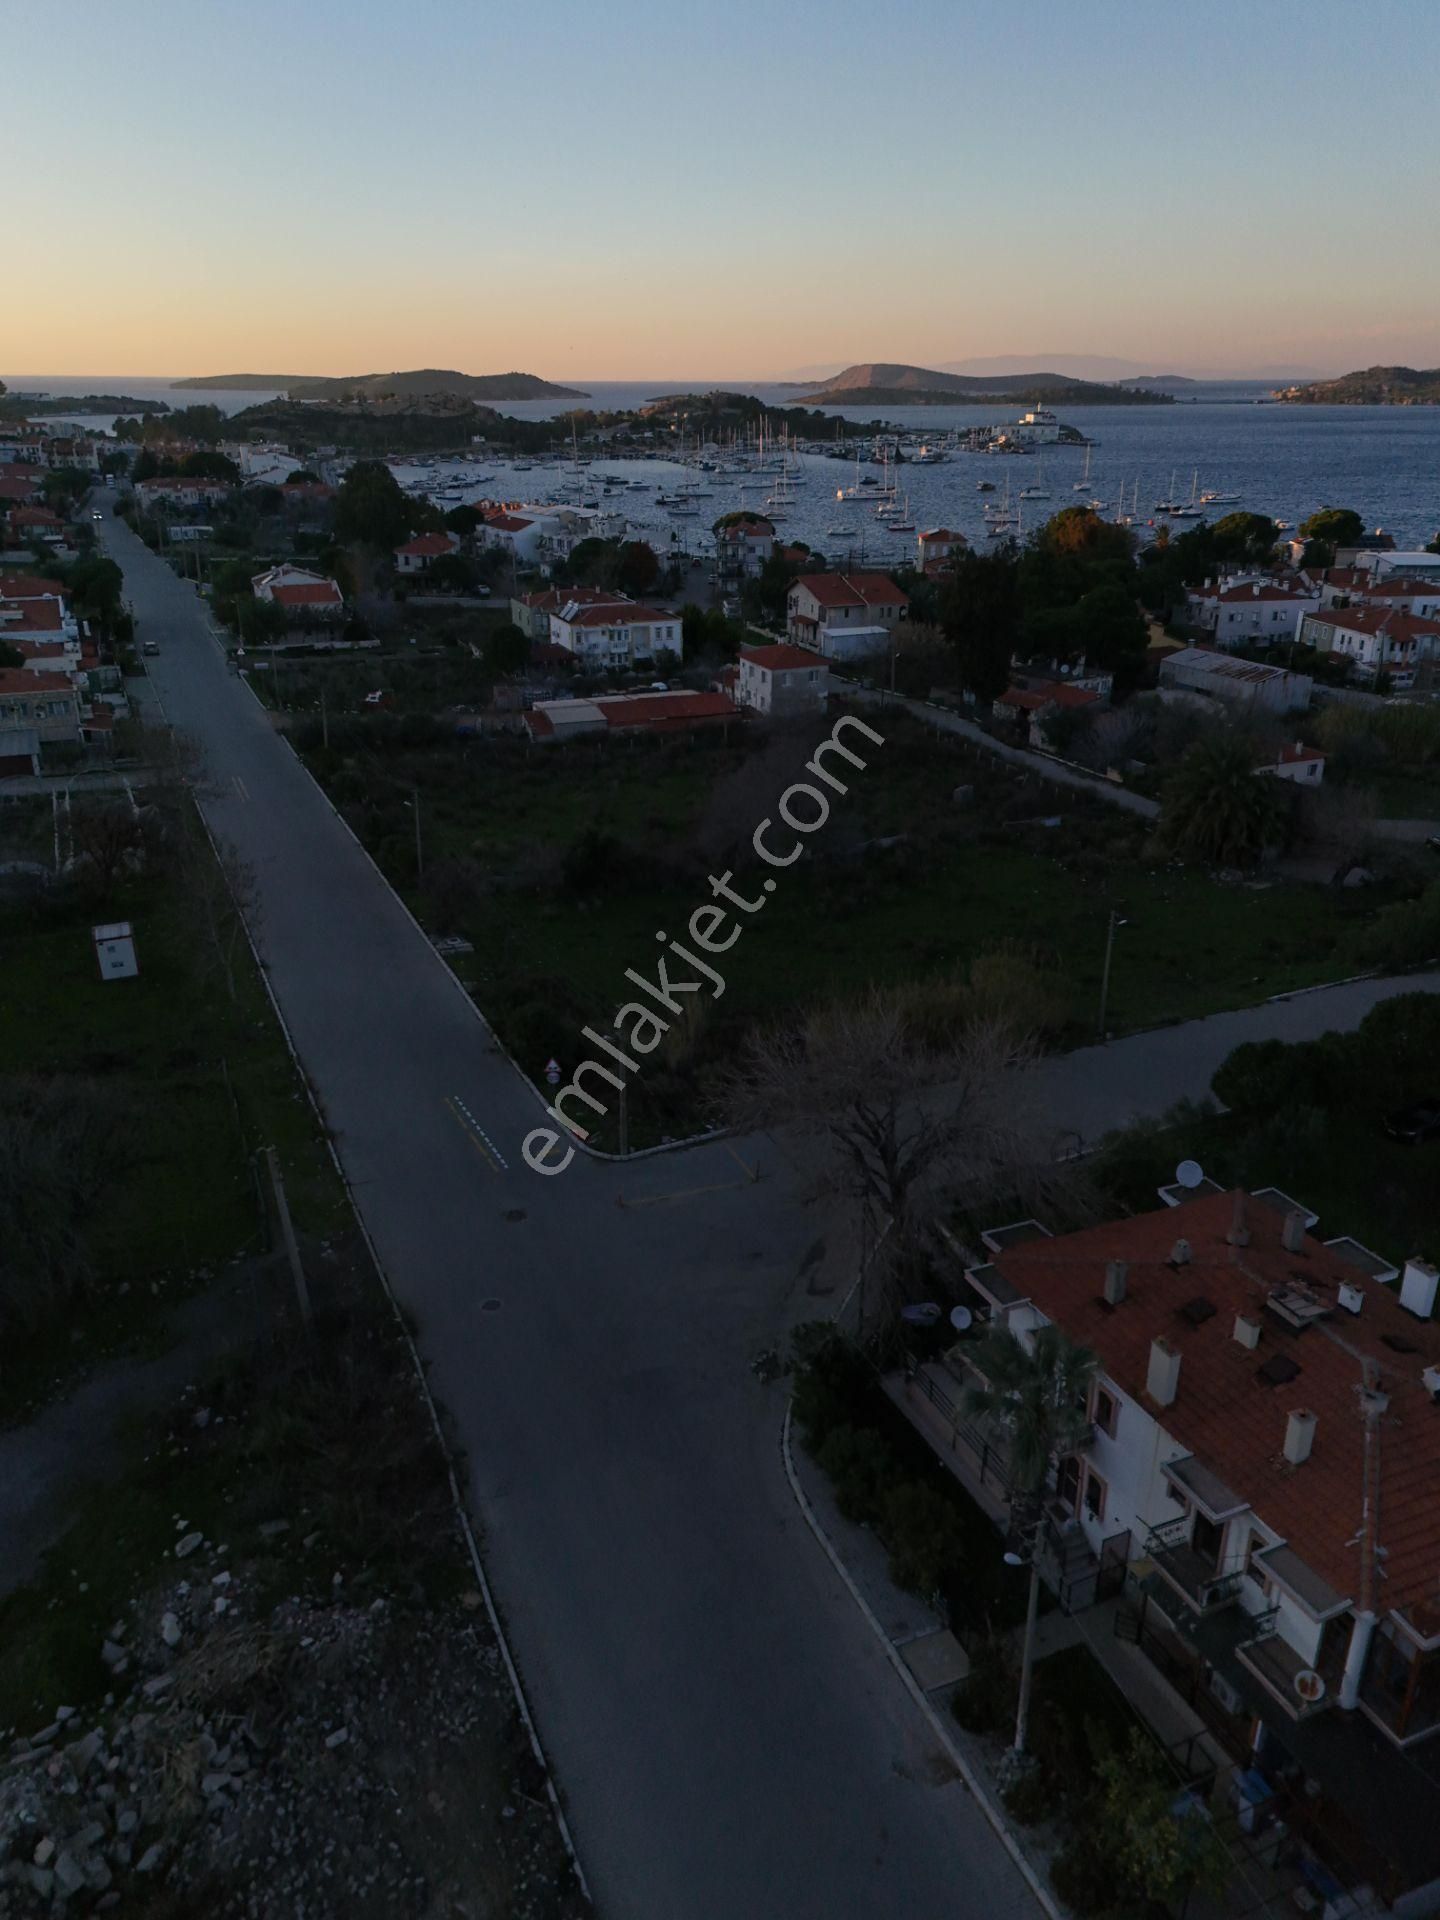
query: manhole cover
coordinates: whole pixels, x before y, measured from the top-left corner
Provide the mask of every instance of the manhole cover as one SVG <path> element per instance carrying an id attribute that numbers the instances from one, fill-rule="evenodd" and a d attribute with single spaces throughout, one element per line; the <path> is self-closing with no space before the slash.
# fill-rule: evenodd
<path id="1" fill-rule="evenodd" d="M 494 1312 L 500 1310 L 502 1302 L 497 1298 L 491 1298 L 484 1300 L 481 1304 L 481 1310 L 484 1312 Z"/>

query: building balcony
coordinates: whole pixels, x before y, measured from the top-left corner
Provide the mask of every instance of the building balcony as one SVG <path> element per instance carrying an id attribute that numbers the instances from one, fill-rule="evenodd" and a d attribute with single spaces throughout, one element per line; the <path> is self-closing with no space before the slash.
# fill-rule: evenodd
<path id="1" fill-rule="evenodd" d="M 1147 1530 L 1145 1550 L 1161 1577 L 1199 1614 L 1209 1613 L 1236 1603 L 1241 1575 L 1239 1571 L 1221 1573 L 1213 1561 L 1194 1549 L 1189 1540 L 1189 1515 Z"/>
<path id="2" fill-rule="evenodd" d="M 1274 1631 L 1273 1611 L 1258 1617 L 1257 1624 L 1267 1623 L 1256 1636 L 1237 1645 L 1234 1656 L 1261 1684 L 1269 1695 L 1294 1719 L 1301 1720 L 1325 1710 L 1334 1703 L 1334 1690 L 1327 1679 L 1322 1694 L 1316 1699 L 1303 1698 L 1297 1689 L 1298 1676 L 1310 1670 L 1308 1661 Z"/>

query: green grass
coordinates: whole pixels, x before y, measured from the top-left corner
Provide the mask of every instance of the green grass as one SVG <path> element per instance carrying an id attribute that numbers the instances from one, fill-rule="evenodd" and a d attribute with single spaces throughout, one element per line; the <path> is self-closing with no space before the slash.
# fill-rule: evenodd
<path id="1" fill-rule="evenodd" d="M 1052 956 L 1068 987 L 1072 1041 L 1094 1034 L 1110 908 L 1129 922 L 1115 936 L 1107 1026 L 1118 1033 L 1238 1007 L 1351 972 L 1350 935 L 1372 917 L 1383 896 L 1285 884 L 1224 885 L 1205 872 L 1145 864 L 1143 824 L 1100 803 L 1034 786 L 894 718 L 886 744 L 813 844 L 814 857 L 777 876 L 777 890 L 724 962 L 725 997 L 709 1007 L 704 1055 L 720 1058 L 751 1022 L 796 1010 L 824 995 L 949 977 L 998 944 L 1018 941 Z M 679 937 L 693 908 L 709 897 L 695 836 L 714 783 L 744 763 L 744 747 L 529 749 L 507 741 L 405 749 L 395 728 L 384 751 L 316 756 L 334 797 L 422 919 L 436 925 L 436 870 L 460 862 L 490 886 L 436 927 L 472 941 L 456 970 L 530 1073 L 553 1054 L 565 1067 L 581 1057 L 580 1026 L 609 1018 L 628 993 L 624 972 L 649 966 L 660 927 Z M 691 1089 L 666 1088 L 652 1071 L 634 1090 L 630 1114 L 634 1143 L 693 1128 L 704 1118 Z M 623 843 L 630 864 L 619 880 L 581 870 L 561 884 L 563 856 L 591 831 Z M 413 814 L 404 799 L 419 786 L 428 884 L 416 885 Z M 893 836 L 904 844 L 855 856 L 857 841 Z M 755 819 L 774 810 L 775 791 L 756 783 Z M 976 787 L 975 808 L 957 809 L 950 794 L 957 784 Z M 1038 823 L 1058 810 L 1058 828 Z"/>
<path id="2" fill-rule="evenodd" d="M 0 1074 L 90 1081 L 117 1103 L 124 1119 L 116 1144 L 118 1173 L 101 1196 L 87 1239 L 94 1279 L 82 1314 L 83 1346 L 72 1344 L 73 1315 L 16 1342 L 22 1360 L 0 1378 L 0 1418 L 14 1414 L 76 1360 L 153 1333 L 156 1287 L 171 1292 L 195 1273 L 268 1244 L 267 1214 L 252 1159 L 262 1147 L 276 1147 L 293 1216 L 302 1236 L 325 1237 L 347 1226 L 348 1203 L 247 947 L 237 944 L 235 1000 L 218 969 L 206 970 L 192 920 L 172 883 L 158 878 L 127 883 L 102 910 L 75 892 L 37 906 L 0 908 Z M 102 981 L 95 963 L 91 926 L 118 916 L 132 921 L 140 970 L 135 979 Z"/>

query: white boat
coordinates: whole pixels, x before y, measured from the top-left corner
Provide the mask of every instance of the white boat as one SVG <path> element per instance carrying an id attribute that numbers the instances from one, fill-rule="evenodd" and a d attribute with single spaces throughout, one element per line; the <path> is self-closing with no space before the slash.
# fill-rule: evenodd
<path id="1" fill-rule="evenodd" d="M 1241 496 L 1237 493 L 1210 490 L 1199 494 L 1199 504 L 1206 507 L 1211 506 L 1227 506 L 1240 504 Z"/>
<path id="2" fill-rule="evenodd" d="M 1085 462 L 1083 474 L 1081 479 L 1073 483 L 1072 490 L 1077 493 L 1090 493 L 1092 489 L 1090 475 L 1091 467 L 1092 447 L 1087 443 L 1085 454 Z"/>
<path id="3" fill-rule="evenodd" d="M 1192 479 L 1192 492 L 1189 502 L 1184 504 L 1172 504 L 1169 518 L 1191 520 L 1203 518 L 1203 509 L 1197 500 L 1198 480 L 1198 468 Z"/>

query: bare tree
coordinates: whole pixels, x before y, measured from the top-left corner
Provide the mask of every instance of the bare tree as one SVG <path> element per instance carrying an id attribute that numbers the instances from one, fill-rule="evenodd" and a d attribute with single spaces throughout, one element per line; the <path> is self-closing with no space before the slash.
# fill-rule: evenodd
<path id="1" fill-rule="evenodd" d="M 121 878 L 137 864 L 143 853 L 146 838 L 139 811 L 124 800 L 77 804 L 71 810 L 69 826 L 74 857 L 101 892 L 109 892 Z"/>
<path id="2" fill-rule="evenodd" d="M 908 1017 L 903 996 L 874 990 L 858 1000 L 817 1008 L 792 1027 L 753 1032 L 724 1086 L 732 1123 L 742 1127 L 783 1129 L 816 1143 L 815 1192 L 843 1205 L 871 1249 L 883 1243 L 885 1271 L 898 1274 L 927 1249 L 935 1221 L 960 1207 L 969 1209 L 1058 1182 L 1049 1149 L 1029 1117 L 1025 1070 L 1036 1058 L 1032 1044 L 1003 1021 L 977 1018 L 949 1044 L 927 1044 Z"/>

